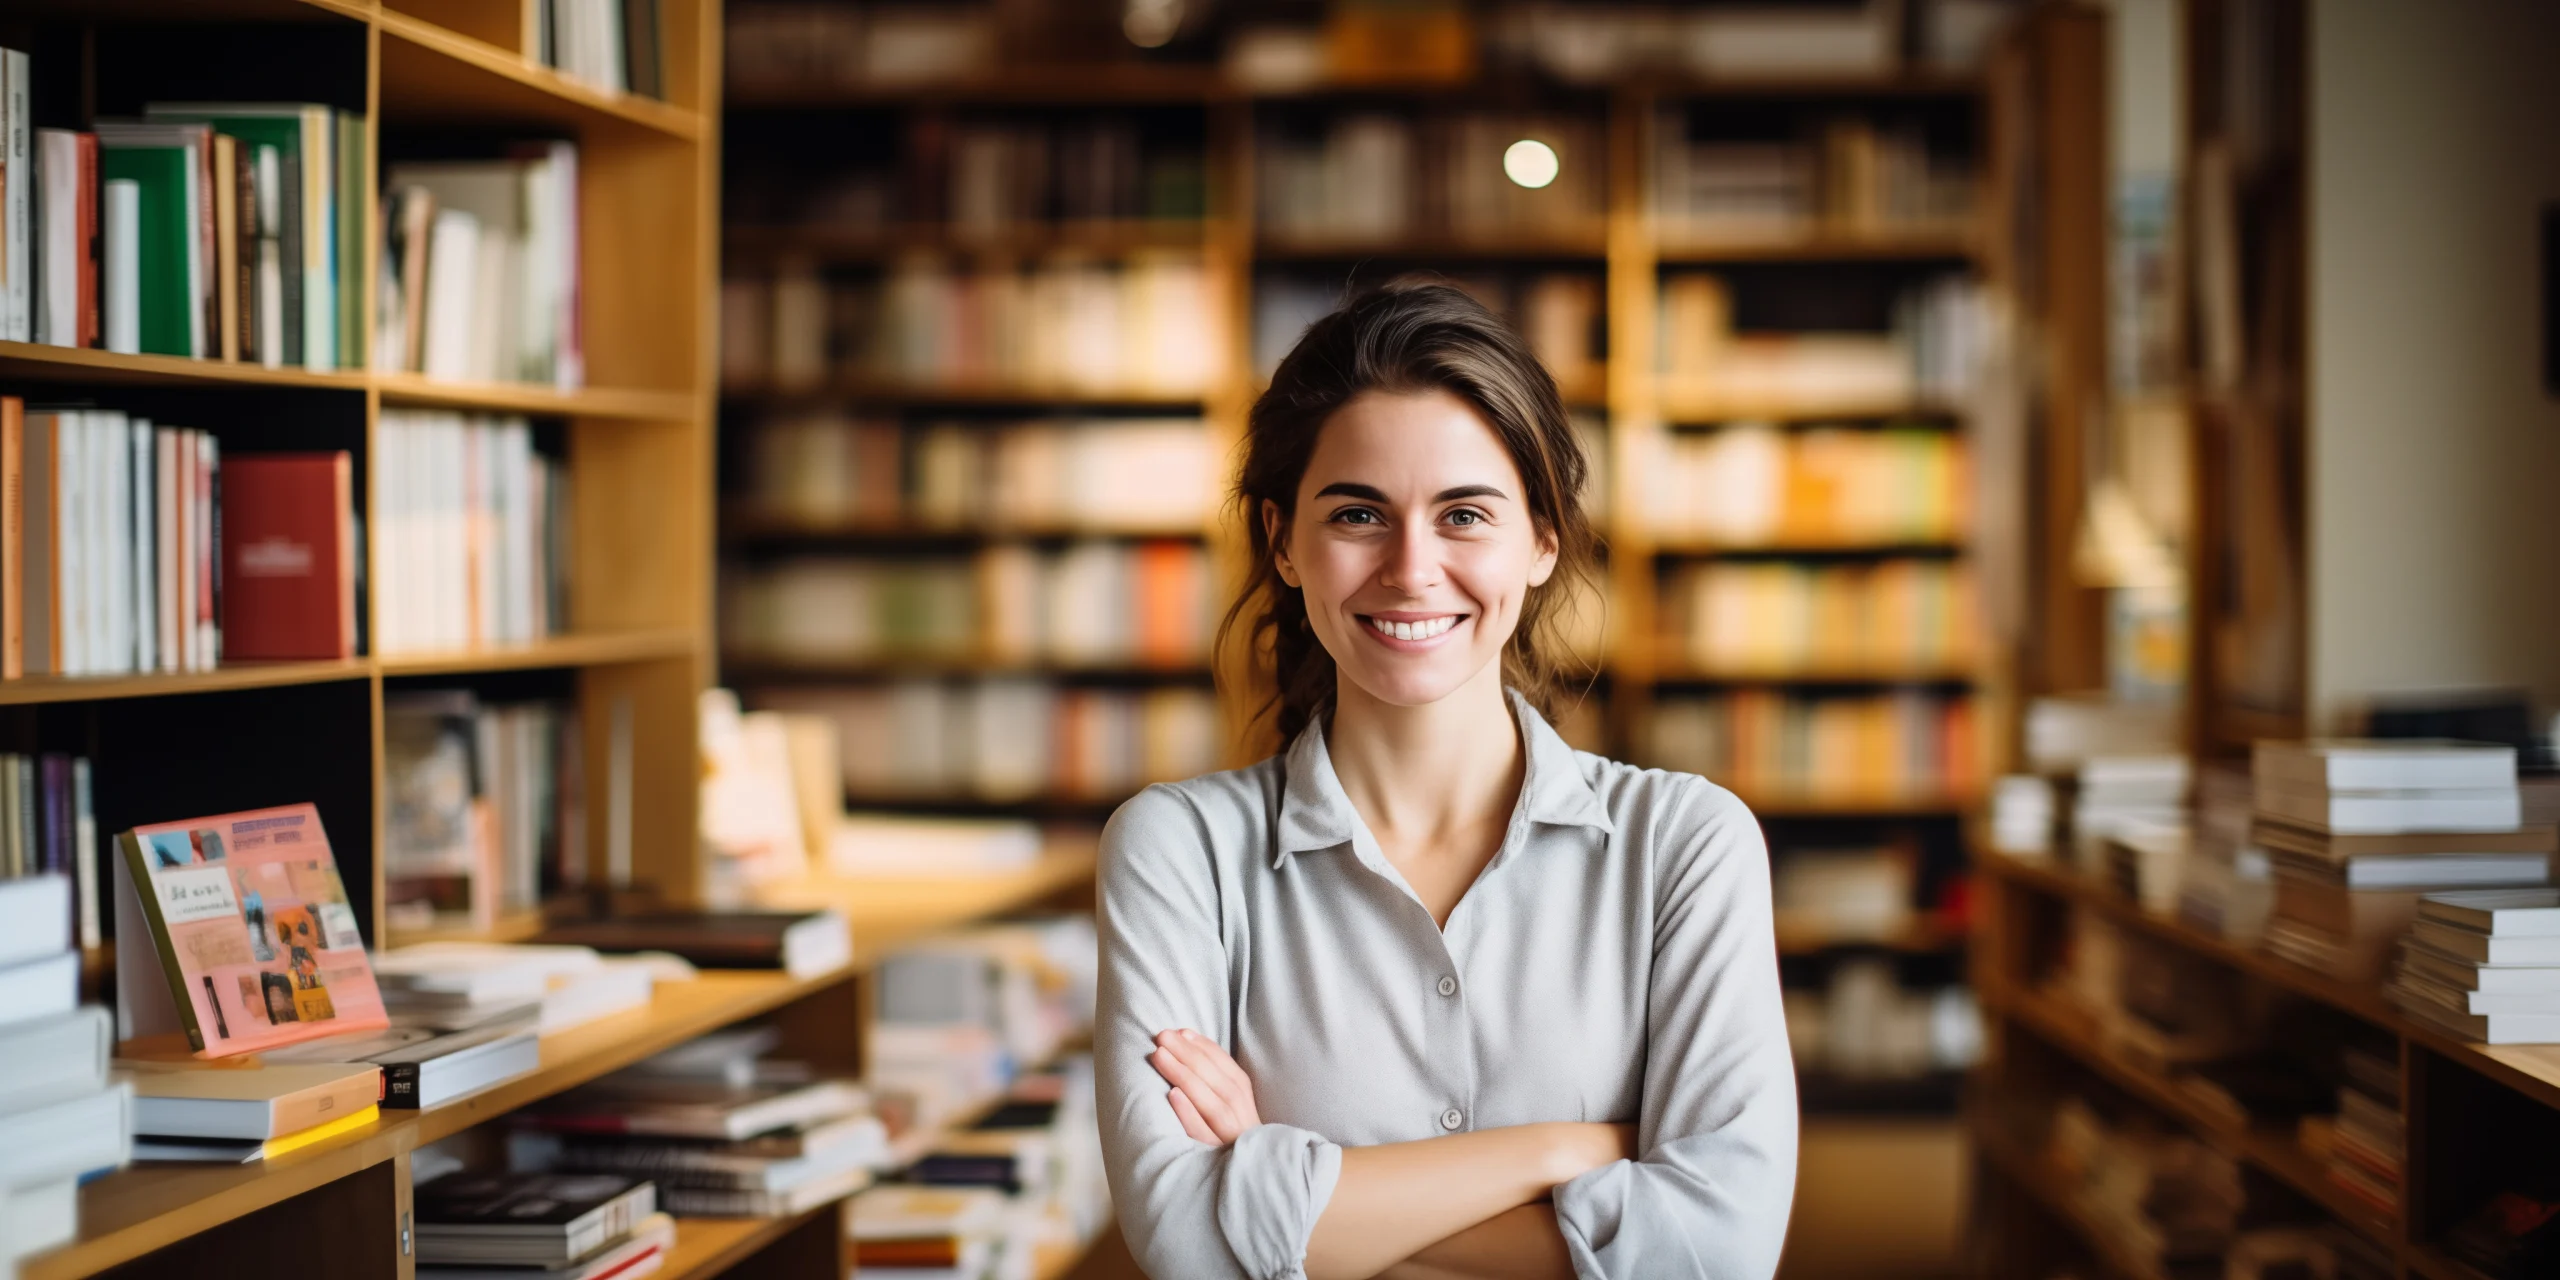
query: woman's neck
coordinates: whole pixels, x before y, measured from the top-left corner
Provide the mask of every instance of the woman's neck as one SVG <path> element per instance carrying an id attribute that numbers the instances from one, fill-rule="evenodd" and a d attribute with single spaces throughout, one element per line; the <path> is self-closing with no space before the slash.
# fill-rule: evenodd
<path id="1" fill-rule="evenodd" d="M 1383 846 L 1406 849 L 1440 846 L 1451 838 L 1506 824 L 1524 778 L 1525 756 L 1496 662 L 1449 696 L 1422 706 L 1400 706 L 1378 701 L 1347 679 L 1339 679 L 1335 709 L 1327 736 L 1328 753 L 1347 799 Z"/>

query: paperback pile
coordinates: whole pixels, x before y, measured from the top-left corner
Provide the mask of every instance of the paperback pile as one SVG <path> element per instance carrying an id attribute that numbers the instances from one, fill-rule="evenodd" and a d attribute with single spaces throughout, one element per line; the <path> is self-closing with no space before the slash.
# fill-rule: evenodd
<path id="1" fill-rule="evenodd" d="M 2381 1052 L 2351 1046 L 2340 1055 L 2342 1082 L 2336 1091 L 2336 1115 L 2320 1141 L 2304 1144 L 2316 1153 L 2325 1150 L 2329 1180 L 2357 1200 L 2390 1217 L 2399 1215 L 2404 1195 L 2406 1126 L 2400 1104 L 2401 1077 L 2395 1048 Z"/>
<path id="2" fill-rule="evenodd" d="M 2268 851 L 2275 878 L 2274 910 L 2264 938 L 2267 949 L 2280 957 L 2351 982 L 2375 981 L 2427 890 L 2549 884 L 2554 829 L 2522 826 L 2514 749 L 2498 745 L 2413 739 L 2260 742 L 2253 757 L 2257 812 L 2252 835 Z"/>
<path id="3" fill-rule="evenodd" d="M 2459 891 L 2426 895 L 2419 903 L 2388 995 L 2409 1016 L 2462 1038 L 2494 1044 L 2560 1042 L 2560 889 L 2532 889 Z"/>
<path id="4" fill-rule="evenodd" d="M 609 1175 L 456 1172 L 418 1186 L 413 1195 L 419 1275 L 448 1280 L 632 1280 L 657 1270 L 674 1244 L 674 1223 L 657 1209 L 657 1189 L 647 1180 Z"/>
<path id="5" fill-rule="evenodd" d="M 680 1216 L 787 1217 L 842 1199 L 868 1185 L 889 1152 L 885 1130 L 871 1112 L 867 1092 L 851 1082 L 815 1078 L 804 1064 L 765 1058 L 777 1038 L 769 1028 L 716 1034 L 608 1077 L 517 1117 L 510 1158 L 519 1168 L 650 1177 L 658 1184 L 661 1207 Z"/>
<path id="6" fill-rule="evenodd" d="M 364 1127 L 378 1119 L 383 1070 L 370 1064 L 323 1063 L 209 1068 L 192 1061 L 120 1061 L 117 1066 L 133 1075 L 135 1159 L 240 1164 L 262 1161 Z"/>
<path id="7" fill-rule="evenodd" d="M 2198 775 L 2196 814 L 2187 858 L 2179 879 L 2177 913 L 2184 922 L 2231 941 L 2254 942 L 2263 935 L 2273 902 L 2271 860 L 2266 850 L 2253 836 L 2254 790 L 2246 767 L 2209 765 Z"/>
<path id="8" fill-rule="evenodd" d="M 2186 822 L 2185 806 L 2190 782 L 2190 764 L 2182 754 L 2096 755 L 2081 762 L 2070 821 L 2074 856 L 2084 869 L 2099 870 L 2110 840 L 2129 835 L 2145 838 L 2163 829 L 2180 829 Z"/>
<path id="9" fill-rule="evenodd" d="M 1043 1249 L 1077 1250 L 1093 1238 L 1111 1213 L 1093 1107 L 1091 1059 L 1075 1055 L 1050 1070 L 1022 1076 L 988 1111 L 970 1123 L 943 1131 L 929 1150 L 900 1171 L 898 1182 L 873 1188 L 855 1199 L 849 1224 L 861 1269 L 891 1276 L 1026 1274 Z"/>
<path id="10" fill-rule="evenodd" d="M 445 1014 L 447 1025 L 476 1025 L 523 1006 L 534 1006 L 540 1034 L 553 1035 L 649 1004 L 655 982 L 652 962 L 628 958 L 608 958 L 585 946 L 429 942 L 382 953 L 375 965 L 387 1007 L 398 1012 Z"/>
<path id="11" fill-rule="evenodd" d="M 79 954 L 71 944 L 71 884 L 59 874 L 0 879 L 0 1274 L 11 1273 L 17 1259 L 63 1244 L 78 1231 L 77 1185 L 82 1178 L 126 1164 L 131 1151 L 132 1095 L 130 1085 L 107 1078 L 113 1026 L 106 1009 L 77 1005 Z"/>

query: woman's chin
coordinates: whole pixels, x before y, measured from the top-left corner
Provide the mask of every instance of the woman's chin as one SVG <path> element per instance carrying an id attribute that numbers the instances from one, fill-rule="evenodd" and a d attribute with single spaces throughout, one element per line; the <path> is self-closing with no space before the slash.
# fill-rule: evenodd
<path id="1" fill-rule="evenodd" d="M 1468 686 L 1485 664 L 1448 660 L 1472 656 L 1460 654 L 1394 655 L 1383 661 L 1370 661 L 1341 669 L 1348 680 L 1371 699 L 1385 705 L 1410 708 L 1436 704 Z"/>

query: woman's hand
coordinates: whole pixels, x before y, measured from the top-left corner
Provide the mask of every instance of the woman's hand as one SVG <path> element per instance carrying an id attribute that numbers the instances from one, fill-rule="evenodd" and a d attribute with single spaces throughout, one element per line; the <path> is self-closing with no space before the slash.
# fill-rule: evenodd
<path id="1" fill-rule="evenodd" d="M 1167 1099 L 1190 1137 L 1215 1147 L 1230 1144 L 1246 1131 L 1261 1124 L 1250 1079 L 1220 1045 L 1186 1028 L 1161 1032 L 1155 1039 L 1157 1048 L 1147 1060 L 1172 1087 Z"/>

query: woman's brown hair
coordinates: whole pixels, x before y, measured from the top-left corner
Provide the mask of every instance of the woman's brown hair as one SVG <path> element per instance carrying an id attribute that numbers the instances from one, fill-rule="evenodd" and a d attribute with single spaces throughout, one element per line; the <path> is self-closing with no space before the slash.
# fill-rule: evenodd
<path id="1" fill-rule="evenodd" d="M 1269 653 L 1276 687 L 1262 710 L 1273 711 L 1283 744 L 1331 708 L 1336 692 L 1336 666 L 1309 624 L 1303 594 L 1280 579 L 1260 509 L 1267 499 L 1282 511 L 1281 536 L 1285 540 L 1302 480 L 1324 424 L 1349 401 L 1366 392 L 1448 391 L 1473 407 L 1503 445 L 1520 473 L 1533 526 L 1557 546 L 1557 567 L 1546 583 L 1530 588 L 1503 656 L 1503 679 L 1550 717 L 1571 665 L 1561 632 L 1562 612 L 1575 587 L 1591 582 L 1597 541 L 1581 502 L 1589 467 L 1554 380 L 1509 325 L 1456 286 L 1434 283 L 1394 283 L 1363 294 L 1307 328 L 1250 412 L 1234 501 L 1245 527 L 1250 557 L 1246 578 L 1219 631 L 1222 648 L 1244 623 L 1251 654 Z"/>

